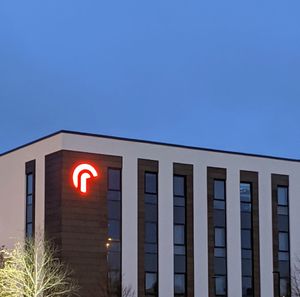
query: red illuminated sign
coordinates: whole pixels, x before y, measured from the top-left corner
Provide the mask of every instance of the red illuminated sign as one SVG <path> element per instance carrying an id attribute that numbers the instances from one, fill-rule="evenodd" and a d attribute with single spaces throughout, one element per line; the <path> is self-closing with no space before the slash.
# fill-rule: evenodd
<path id="1" fill-rule="evenodd" d="M 82 193 L 87 193 L 87 180 L 91 178 L 92 177 L 96 177 L 98 176 L 98 172 L 96 170 L 92 165 L 84 163 L 85 164 L 81 164 L 76 167 L 73 172 L 73 178 L 72 176 L 74 186 Z"/>

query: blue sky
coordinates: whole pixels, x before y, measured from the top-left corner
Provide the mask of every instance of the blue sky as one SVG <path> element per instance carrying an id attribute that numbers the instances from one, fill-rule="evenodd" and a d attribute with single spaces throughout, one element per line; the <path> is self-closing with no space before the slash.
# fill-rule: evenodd
<path id="1" fill-rule="evenodd" d="M 222 149 L 296 158 L 300 158 L 300 0 L 220 1 L 194 1 L 162 0 L 158 1 L 44 0 L 0 0 L 0 152 L 4 151 L 60 129 L 67 129 Z"/>

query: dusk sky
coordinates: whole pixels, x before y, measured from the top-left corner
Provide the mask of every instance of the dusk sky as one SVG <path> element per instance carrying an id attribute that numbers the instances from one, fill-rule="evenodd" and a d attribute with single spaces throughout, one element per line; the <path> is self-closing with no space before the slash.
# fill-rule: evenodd
<path id="1" fill-rule="evenodd" d="M 300 159 L 300 0 L 220 1 L 194 1 L 162 0 L 158 1 L 44 0 L 0 0 L 0 153 L 61 129 L 65 129 L 220 149 L 288 157 Z"/>

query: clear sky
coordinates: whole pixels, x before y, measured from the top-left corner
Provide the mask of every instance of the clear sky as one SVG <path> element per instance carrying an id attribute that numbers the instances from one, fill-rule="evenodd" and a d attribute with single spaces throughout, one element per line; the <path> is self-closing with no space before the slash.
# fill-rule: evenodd
<path id="1" fill-rule="evenodd" d="M 300 0 L 253 0 L 249 1 L 183 0 L 115 0 L 0 0 L 0 152 L 4 151 L 60 129 L 66 129 L 221 149 L 296 158 L 300 158 Z"/>

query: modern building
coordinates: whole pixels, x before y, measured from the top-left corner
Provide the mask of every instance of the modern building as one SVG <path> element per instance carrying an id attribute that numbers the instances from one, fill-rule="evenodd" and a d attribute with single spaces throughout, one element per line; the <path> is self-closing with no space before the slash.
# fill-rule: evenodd
<path id="1" fill-rule="evenodd" d="M 0 244 L 9 247 L 26 236 L 44 234 L 58 245 L 61 258 L 72 266 L 81 287 L 81 297 L 99 297 L 102 289 L 110 282 L 132 288 L 138 297 L 174 297 L 214 297 L 219 296 L 236 297 L 253 296 L 258 297 L 289 296 L 295 261 L 300 255 L 300 160 L 222 151 L 66 131 L 61 131 L 0 155 Z"/>

